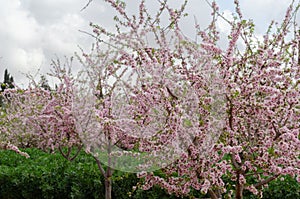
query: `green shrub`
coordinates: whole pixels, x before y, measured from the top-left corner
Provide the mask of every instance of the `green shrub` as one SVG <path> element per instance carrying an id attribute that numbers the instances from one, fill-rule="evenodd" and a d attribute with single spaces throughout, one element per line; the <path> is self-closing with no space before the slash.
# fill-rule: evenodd
<path id="1" fill-rule="evenodd" d="M 283 199 L 281 198 L 289 199 L 293 199 L 300 198 L 300 183 L 297 182 L 296 179 L 292 178 L 292 177 L 287 175 L 287 176 L 280 177 L 270 183 L 268 187 L 264 190 L 263 197 L 263 198 L 268 199 L 266 198 L 279 199 Z"/>
<path id="2" fill-rule="evenodd" d="M 0 150 L 0 199 L 61 199 L 82 199 L 97 198 L 104 199 L 104 179 L 99 170 L 92 156 L 87 154 L 82 151 L 74 161 L 69 162 L 58 153 L 49 154 L 39 150 L 30 148 L 25 150 L 31 157 L 28 159 L 13 152 Z M 166 191 L 156 186 L 146 191 L 139 189 L 135 191 L 131 189 L 141 180 L 136 177 L 137 174 L 115 171 L 113 177 L 112 197 L 116 199 L 127 199 L 131 198 L 136 199 L 174 199 L 181 198 L 173 195 L 169 195 Z M 270 183 L 268 188 L 264 190 L 263 198 L 285 198 L 289 199 L 300 198 L 300 184 L 294 179 L 285 175 L 283 182 L 279 179 Z M 197 198 L 208 198 L 208 195 L 202 195 L 199 191 L 193 190 L 190 194 Z M 249 192 L 245 192 L 244 198 L 254 199 L 259 198 Z M 193 197 L 182 197 L 186 199 Z"/>
<path id="3" fill-rule="evenodd" d="M 93 158 L 83 152 L 78 157 L 74 162 L 70 162 L 65 159 L 58 153 L 48 154 L 37 149 L 27 149 L 25 150 L 31 157 L 27 159 L 11 151 L 0 151 L 0 199 L 17 198 L 45 198 L 49 199 L 56 198 L 99 198 L 104 194 L 103 179 L 98 170 L 97 165 L 93 163 Z"/>

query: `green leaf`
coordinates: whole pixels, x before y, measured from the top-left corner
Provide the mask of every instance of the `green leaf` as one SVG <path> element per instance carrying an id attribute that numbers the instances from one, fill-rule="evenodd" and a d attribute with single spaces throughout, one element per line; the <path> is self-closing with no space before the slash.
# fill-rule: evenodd
<path id="1" fill-rule="evenodd" d="M 234 98 L 238 97 L 239 93 L 239 91 L 235 91 L 233 95 L 233 99 Z"/>
<path id="2" fill-rule="evenodd" d="M 190 128 L 188 127 L 192 127 L 193 126 L 191 121 L 189 119 L 185 118 L 183 121 L 184 126 Z"/>
<path id="3" fill-rule="evenodd" d="M 275 155 L 275 151 L 273 147 L 272 147 L 268 149 L 268 153 L 271 155 Z"/>
<path id="4" fill-rule="evenodd" d="M 160 112 L 156 109 L 154 108 L 152 109 L 154 113 L 158 115 L 159 113 Z"/>

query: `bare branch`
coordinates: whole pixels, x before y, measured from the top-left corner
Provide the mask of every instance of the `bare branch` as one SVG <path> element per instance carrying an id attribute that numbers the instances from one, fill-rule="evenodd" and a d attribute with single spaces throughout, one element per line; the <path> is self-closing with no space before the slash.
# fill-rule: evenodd
<path id="1" fill-rule="evenodd" d="M 89 0 L 87 4 L 79 11 L 81 11 L 85 10 L 90 4 L 93 0 Z"/>
<path id="2" fill-rule="evenodd" d="M 104 177 L 106 180 L 107 178 L 107 176 L 105 171 L 103 167 L 102 166 L 100 161 L 97 157 L 93 156 L 93 158 L 94 158 L 101 173 Z"/>
<path id="3" fill-rule="evenodd" d="M 258 183 L 254 184 L 255 189 L 256 188 L 259 188 L 264 185 L 267 184 L 278 177 L 280 175 L 278 174 L 275 175 L 264 180 Z"/>

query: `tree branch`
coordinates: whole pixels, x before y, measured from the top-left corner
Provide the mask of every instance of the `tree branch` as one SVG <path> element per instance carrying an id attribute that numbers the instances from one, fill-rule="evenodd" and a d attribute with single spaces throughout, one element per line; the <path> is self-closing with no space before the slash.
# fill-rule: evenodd
<path id="1" fill-rule="evenodd" d="M 98 158 L 97 158 L 93 156 L 96 161 L 98 167 L 101 173 L 104 177 L 106 180 L 107 178 L 106 173 L 101 164 L 101 163 Z"/>
<path id="2" fill-rule="evenodd" d="M 264 180 L 260 182 L 253 185 L 255 188 L 259 188 L 264 185 L 270 182 L 275 179 L 280 175 L 278 174 L 275 175 Z"/>
<path id="3" fill-rule="evenodd" d="M 211 198 L 212 199 L 219 199 L 219 198 L 215 192 L 213 190 L 209 189 L 208 192 Z"/>
<path id="4" fill-rule="evenodd" d="M 71 158 L 70 157 L 70 161 L 73 161 L 78 155 L 83 147 L 83 145 L 79 145 L 81 146 L 77 147 L 77 151 L 75 155 Z"/>
<path id="5" fill-rule="evenodd" d="M 231 154 L 231 160 L 233 165 L 237 170 L 239 174 L 240 172 L 240 166 L 236 161 L 234 155 L 235 154 Z"/>
<path id="6" fill-rule="evenodd" d="M 89 0 L 87 4 L 79 11 L 81 11 L 85 10 L 90 4 L 93 0 Z"/>

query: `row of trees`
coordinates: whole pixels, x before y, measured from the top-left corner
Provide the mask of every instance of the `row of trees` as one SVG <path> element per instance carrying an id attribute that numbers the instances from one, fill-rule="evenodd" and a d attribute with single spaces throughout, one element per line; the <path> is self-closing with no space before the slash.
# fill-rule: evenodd
<path id="1" fill-rule="evenodd" d="M 209 194 L 212 198 L 229 197 L 242 198 L 246 189 L 257 195 L 271 181 L 282 175 L 290 175 L 300 181 L 300 152 L 299 129 L 300 109 L 299 81 L 300 73 L 298 47 L 300 38 L 295 18 L 300 4 L 293 2 L 288 8 L 285 17 L 281 23 L 272 23 L 261 41 L 256 40 L 253 21 L 243 18 L 238 1 L 234 1 L 237 9 L 233 21 L 227 21 L 232 28 L 226 49 L 219 47 L 219 33 L 215 23 L 222 17 L 215 2 L 211 3 L 212 11 L 212 21 L 207 29 L 202 30 L 196 25 L 198 40 L 192 40 L 184 35 L 179 24 L 181 18 L 185 15 L 184 10 L 188 0 L 178 9 L 171 8 L 166 1 L 158 1 L 160 8 L 154 16 L 149 13 L 143 0 L 139 5 L 139 12 L 137 16 L 129 16 L 124 1 L 105 0 L 117 11 L 116 22 L 116 32 L 110 32 L 97 24 L 91 24 L 96 41 L 90 53 L 82 52 L 82 56 L 76 55 L 83 66 L 82 71 L 75 77 L 67 66 L 61 66 L 59 61 L 53 63 L 53 75 L 61 82 L 55 91 L 42 89 L 33 82 L 26 90 L 5 90 L 6 99 L 9 103 L 1 128 L 3 139 L 16 146 L 33 146 L 48 150 L 59 149 L 64 157 L 72 161 L 76 156 L 71 156 L 71 148 L 76 147 L 79 151 L 83 148 L 94 156 L 99 168 L 105 179 L 106 198 L 111 199 L 112 174 L 115 169 L 131 172 L 137 172 L 143 183 L 136 186 L 147 190 L 156 184 L 175 195 L 188 195 L 193 189 Z M 169 15 L 169 24 L 161 23 L 161 15 Z M 233 183 L 225 184 L 224 178 L 229 179 Z M 160 168 L 160 175 L 153 171 Z M 238 43 L 242 44 L 242 49 L 238 48 Z"/>
<path id="2" fill-rule="evenodd" d="M 14 88 L 14 81 L 13 77 L 9 74 L 7 68 L 4 73 L 4 80 L 2 84 L 0 81 L 1 87 L 1 93 L 7 88 Z M 0 107 L 4 106 L 3 105 L 3 98 L 1 94 L 0 96 Z"/>
<path id="3" fill-rule="evenodd" d="M 13 76 L 9 74 L 7 69 L 5 69 L 4 74 L 4 79 L 2 83 L 0 81 L 1 89 L 1 93 L 3 93 L 5 89 L 11 89 L 15 88 L 15 84 Z M 45 75 L 41 75 L 39 83 L 39 86 L 47 90 L 51 90 L 51 87 L 50 87 L 47 79 Z M 2 107 L 3 103 L 3 101 L 2 103 L 3 98 L 1 94 L 1 102 L 0 106 Z"/>
<path id="4" fill-rule="evenodd" d="M 1 82 L 1 89 L 2 93 L 6 88 L 14 88 L 14 78 L 9 74 L 7 68 L 4 72 L 4 80 L 2 84 Z"/>
<path id="5" fill-rule="evenodd" d="M 9 74 L 7 69 L 5 69 L 4 74 L 4 79 L 3 83 L 0 83 L 1 85 L 0 98 L 0 116 L 1 120 L 0 125 L 7 125 L 7 124 L 4 118 L 6 118 L 10 106 L 13 105 L 9 100 L 11 90 L 16 89 L 14 88 L 18 89 L 19 94 L 20 93 L 24 92 L 24 90 L 19 88 L 15 83 L 14 80 L 13 76 Z M 20 140 L 23 134 L 18 136 L 20 138 L 16 139 L 8 138 L 8 136 L 10 132 L 3 130 L 5 131 L 1 131 L 0 142 L 0 147 L 1 149 L 5 149 L 12 150 L 18 153 L 27 157 L 29 157 L 29 155 L 19 150 L 17 146 L 21 147 L 25 147 L 24 146 Z M 48 81 L 44 75 L 41 75 L 41 77 L 39 83 L 35 86 L 37 86 L 42 89 L 49 90 L 51 90 L 50 85 L 49 87 Z M 14 127 L 18 128 L 17 126 Z M 11 143 L 16 143 L 14 144 Z"/>

